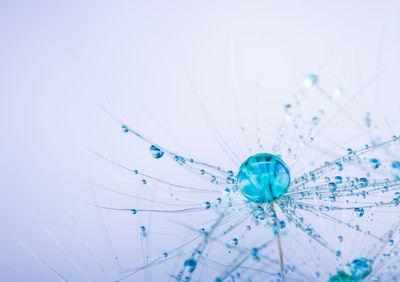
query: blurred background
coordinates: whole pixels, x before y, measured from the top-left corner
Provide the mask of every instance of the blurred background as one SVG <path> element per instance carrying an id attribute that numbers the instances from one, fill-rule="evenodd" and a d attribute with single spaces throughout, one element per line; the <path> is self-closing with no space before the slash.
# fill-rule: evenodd
<path id="1" fill-rule="evenodd" d="M 256 144 L 257 127 L 262 128 L 262 139 L 267 152 L 276 139 L 285 104 L 292 100 L 308 73 L 317 73 L 328 89 L 343 87 L 352 103 L 346 105 L 346 110 L 361 122 L 368 111 L 381 127 L 374 133 L 387 139 L 400 130 L 399 120 L 400 4 L 395 1 L 110 1 L 0 1 L 0 145 L 1 228 L 0 281 L 54 281 L 58 277 L 41 260 L 71 281 L 112 281 L 119 277 L 105 240 L 102 223 L 95 208 L 91 181 L 117 189 L 116 179 L 121 180 L 129 177 L 92 154 L 91 150 L 130 167 L 175 183 L 194 185 L 188 173 L 165 159 L 157 161 L 150 157 L 147 144 L 131 136 L 124 135 L 119 126 L 102 110 L 102 106 L 151 139 L 180 154 L 193 155 L 208 162 L 237 170 L 219 147 L 206 116 L 204 108 L 215 125 L 228 140 L 240 135 L 241 127 L 245 127 L 249 144 Z M 139 265 L 136 242 L 131 243 L 129 229 L 136 230 L 141 224 L 114 212 L 108 219 L 111 239 L 122 254 L 124 267 Z M 325 138 L 334 138 L 340 144 L 352 137 L 352 126 L 344 122 L 336 126 L 342 130 L 324 130 Z M 129 206 L 129 200 L 102 192 L 96 193 L 98 201 L 108 200 L 110 206 Z M 155 281 L 165 275 L 164 269 L 154 269 L 151 278 Z M 151 247 L 157 249 L 170 242 L 161 239 Z M 149 276 L 137 276 L 131 281 L 149 280 Z M 100 263 L 107 273 L 102 273 Z"/>

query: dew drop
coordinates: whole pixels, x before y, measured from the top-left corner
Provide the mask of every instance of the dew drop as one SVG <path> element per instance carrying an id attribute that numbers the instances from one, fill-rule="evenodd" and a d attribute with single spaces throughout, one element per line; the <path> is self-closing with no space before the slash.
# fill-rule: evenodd
<path id="1" fill-rule="evenodd" d="M 319 121 L 319 118 L 317 117 L 313 117 L 312 119 L 312 123 L 314 126 L 318 125 Z"/>
<path id="2" fill-rule="evenodd" d="M 363 279 L 369 275 L 372 271 L 372 260 L 364 258 L 354 259 L 353 261 L 350 265 L 350 269 L 351 275 L 354 280 L 359 281 Z"/>
<path id="3" fill-rule="evenodd" d="M 125 133 L 129 132 L 129 128 L 125 125 L 122 125 L 121 127 L 124 133 L 125 131 Z"/>
<path id="4" fill-rule="evenodd" d="M 400 162 L 398 161 L 394 161 L 391 166 L 391 173 L 393 176 L 394 177 L 398 180 L 400 180 Z"/>
<path id="5" fill-rule="evenodd" d="M 332 276 L 328 281 L 329 282 L 353 282 L 354 280 L 351 276 L 342 271 L 339 271 L 336 275 Z"/>
<path id="6" fill-rule="evenodd" d="M 237 177 L 237 182 L 242 193 L 248 200 L 257 203 L 264 203 L 271 202 L 281 197 L 288 189 L 290 182 L 289 170 L 285 163 L 278 157 L 274 155 L 265 153 L 257 154 L 250 157 L 241 165 Z"/>
<path id="7" fill-rule="evenodd" d="M 380 165 L 380 161 L 378 159 L 374 158 L 373 158 L 371 159 L 370 160 L 370 164 L 373 169 L 377 169 Z"/>
<path id="8" fill-rule="evenodd" d="M 332 193 L 336 191 L 337 187 L 337 184 L 333 182 L 331 182 L 328 184 L 329 192 L 330 192 Z"/>
<path id="9" fill-rule="evenodd" d="M 238 239 L 237 238 L 233 238 L 232 241 L 233 245 L 236 245 L 234 246 L 238 245 Z"/>
<path id="10" fill-rule="evenodd" d="M 196 264 L 196 261 L 192 258 L 189 259 L 184 262 L 184 267 L 188 270 L 186 271 L 193 272 L 195 270 L 197 262 Z"/>
<path id="11" fill-rule="evenodd" d="M 354 208 L 354 212 L 356 216 L 361 217 L 364 215 L 364 209 L 362 208 Z"/>
<path id="12" fill-rule="evenodd" d="M 343 90 L 342 88 L 336 88 L 333 92 L 333 93 L 332 97 L 334 98 L 338 98 L 342 96 L 344 91 Z"/>
<path id="13" fill-rule="evenodd" d="M 157 147 L 153 145 L 151 145 L 150 150 L 149 148 L 151 154 L 153 157 L 153 158 L 157 159 L 161 158 L 164 154 L 164 152 L 160 149 Z"/>
<path id="14" fill-rule="evenodd" d="M 206 209 L 209 209 L 211 207 L 211 203 L 208 201 L 207 201 L 203 203 L 203 207 Z"/>
<path id="15" fill-rule="evenodd" d="M 304 86 L 307 88 L 311 88 L 311 87 L 315 86 L 318 81 L 318 76 L 315 74 L 311 74 L 309 75 L 308 75 L 304 82 Z"/>

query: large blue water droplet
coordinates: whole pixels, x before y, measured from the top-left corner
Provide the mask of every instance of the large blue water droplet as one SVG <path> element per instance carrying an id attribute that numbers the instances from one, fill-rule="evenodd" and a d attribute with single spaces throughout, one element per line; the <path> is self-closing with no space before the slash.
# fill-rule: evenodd
<path id="1" fill-rule="evenodd" d="M 285 193 L 286 193 L 290 184 L 290 177 L 289 170 L 285 163 L 278 157 L 274 155 L 265 153 L 257 154 L 250 157 L 241 165 L 237 177 L 237 182 L 242 193 L 248 200 L 257 203 L 267 203 L 279 198 Z"/>

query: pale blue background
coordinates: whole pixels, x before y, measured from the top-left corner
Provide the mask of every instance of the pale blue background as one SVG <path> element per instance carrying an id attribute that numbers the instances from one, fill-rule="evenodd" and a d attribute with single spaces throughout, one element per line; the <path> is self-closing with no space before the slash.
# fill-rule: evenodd
<path id="1" fill-rule="evenodd" d="M 383 69 L 390 67 L 368 90 L 363 107 L 389 119 L 397 130 L 400 105 L 399 69 L 400 65 L 400 5 L 397 1 L 123 1 L 0 1 L 0 200 L 1 227 L 0 281 L 56 281 L 56 276 L 17 243 L 23 242 L 71 281 L 82 281 L 86 278 L 73 266 L 75 262 L 93 282 L 105 280 L 85 251 L 72 226 L 71 216 L 77 217 L 97 257 L 114 277 L 118 278 L 102 238 L 96 211 L 85 204 L 92 201 L 88 180 L 104 183 L 109 167 L 89 153 L 90 148 L 119 160 L 131 163 L 133 167 L 143 167 L 153 174 L 169 175 L 171 180 L 180 179 L 176 170 L 167 170 L 147 157 L 146 146 L 134 140 L 122 138 L 118 127 L 98 108 L 101 103 L 150 136 L 180 150 L 155 124 L 142 109 L 146 108 L 177 140 L 196 154 L 213 163 L 228 164 L 228 160 L 221 154 L 204 121 L 192 87 L 194 83 L 219 126 L 236 123 L 225 112 L 224 106 L 232 108 L 231 96 L 236 90 L 242 98 L 244 112 L 251 112 L 257 83 L 261 85 L 264 101 L 260 104 L 267 118 L 262 126 L 270 129 L 274 138 L 282 107 L 302 82 L 304 76 L 312 71 L 326 71 L 344 78 L 347 86 L 356 90 Z M 63 246 L 57 246 L 50 234 Z M 388 130 L 382 128 L 382 134 L 390 134 Z M 152 277 L 156 281 L 159 274 L 155 272 Z"/>

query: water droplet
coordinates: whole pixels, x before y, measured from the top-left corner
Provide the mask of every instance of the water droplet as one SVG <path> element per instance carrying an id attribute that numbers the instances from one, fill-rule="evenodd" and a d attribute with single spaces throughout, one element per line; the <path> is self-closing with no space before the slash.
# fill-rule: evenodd
<path id="1" fill-rule="evenodd" d="M 315 74 L 312 74 L 308 75 L 304 82 L 304 86 L 307 88 L 310 88 L 314 86 L 318 81 L 318 76 Z"/>
<path id="2" fill-rule="evenodd" d="M 237 182 L 242 193 L 248 200 L 258 203 L 267 203 L 279 198 L 287 191 L 290 183 L 290 179 L 289 170 L 285 163 L 281 159 L 274 155 L 265 153 L 257 154 L 250 157 L 242 164 L 239 170 L 237 178 Z"/>
<path id="3" fill-rule="evenodd" d="M 400 204 L 400 192 L 396 192 L 395 195 L 395 196 L 392 201 L 393 201 L 394 205 L 397 206 Z"/>
<path id="4" fill-rule="evenodd" d="M 317 126 L 319 122 L 319 118 L 317 117 L 313 117 L 312 120 L 312 124 L 316 126 L 316 124 Z"/>
<path id="5" fill-rule="evenodd" d="M 335 176 L 335 180 L 337 184 L 341 184 L 342 182 L 343 181 L 341 176 Z"/>
<path id="6" fill-rule="evenodd" d="M 166 252 L 164 252 L 163 255 L 164 257 L 168 257 L 168 253 Z"/>
<path id="7" fill-rule="evenodd" d="M 341 171 L 343 170 L 343 166 L 342 163 L 337 162 L 335 163 L 338 170 Z"/>
<path id="8" fill-rule="evenodd" d="M 366 178 L 361 178 L 360 177 L 359 182 L 360 187 L 367 187 L 368 185 L 368 179 Z"/>
<path id="9" fill-rule="evenodd" d="M 255 208 L 252 212 L 253 216 L 257 219 L 264 220 L 266 218 L 266 214 L 263 208 L 262 207 L 259 207 Z"/>
<path id="10" fill-rule="evenodd" d="M 145 226 L 140 226 L 140 230 L 143 232 L 147 231 L 146 230 Z"/>
<path id="11" fill-rule="evenodd" d="M 363 279 L 369 275 L 372 271 L 372 260 L 364 258 L 354 259 L 353 261 L 350 265 L 350 269 L 352 278 L 357 281 L 359 281 Z"/>
<path id="12" fill-rule="evenodd" d="M 153 145 L 151 145 L 150 150 L 150 152 L 153 157 L 153 158 L 157 159 L 161 158 L 164 154 L 164 152 L 160 149 L 157 147 Z"/>
<path id="13" fill-rule="evenodd" d="M 342 271 L 339 271 L 336 275 L 332 276 L 328 281 L 329 282 L 353 282 L 354 280 L 351 276 Z"/>
<path id="14" fill-rule="evenodd" d="M 393 176 L 394 177 L 398 180 L 400 180 L 400 162 L 398 161 L 394 161 L 391 166 L 391 173 Z"/>
<path id="15" fill-rule="evenodd" d="M 195 270 L 197 262 L 196 264 L 196 261 L 192 258 L 189 259 L 184 262 L 184 267 L 188 270 L 186 271 L 193 272 Z"/>
<path id="16" fill-rule="evenodd" d="M 132 209 L 130 210 L 133 215 L 137 214 L 137 210 L 136 209 Z"/>
<path id="17" fill-rule="evenodd" d="M 238 239 L 237 238 L 233 238 L 232 241 L 233 245 L 236 245 L 234 246 L 238 245 Z"/>
<path id="18" fill-rule="evenodd" d="M 207 201 L 203 203 L 203 207 L 206 209 L 209 209 L 211 207 L 211 203 Z"/>
<path id="19" fill-rule="evenodd" d="M 227 177 L 226 180 L 227 183 L 230 184 L 234 184 L 235 180 L 231 177 Z"/>
<path id="20" fill-rule="evenodd" d="M 336 256 L 339 257 L 341 256 L 341 251 L 337 250 L 339 251 L 336 251 Z"/>
<path id="21" fill-rule="evenodd" d="M 329 192 L 330 192 L 332 193 L 336 191 L 337 187 L 337 184 L 333 182 L 331 182 L 328 184 Z"/>
<path id="22" fill-rule="evenodd" d="M 336 88 L 333 92 L 333 93 L 332 97 L 334 98 L 338 98 L 342 96 L 344 91 L 343 90 L 342 88 Z"/>
<path id="23" fill-rule="evenodd" d="M 370 164 L 373 169 L 377 169 L 380 165 L 380 161 L 377 159 L 376 158 L 372 158 L 370 161 Z"/>
<path id="24" fill-rule="evenodd" d="M 124 133 L 125 131 L 125 133 L 129 132 L 129 128 L 125 125 L 122 125 L 121 127 Z"/>
<path id="25" fill-rule="evenodd" d="M 370 114 L 367 112 L 365 119 L 365 123 L 368 128 L 371 126 L 371 121 Z"/>
<path id="26" fill-rule="evenodd" d="M 354 208 L 354 212 L 356 216 L 361 217 L 364 215 L 364 209 L 362 208 Z"/>
<path id="27" fill-rule="evenodd" d="M 230 191 L 231 192 L 229 188 L 225 188 L 223 192 L 224 195 L 230 195 Z"/>

